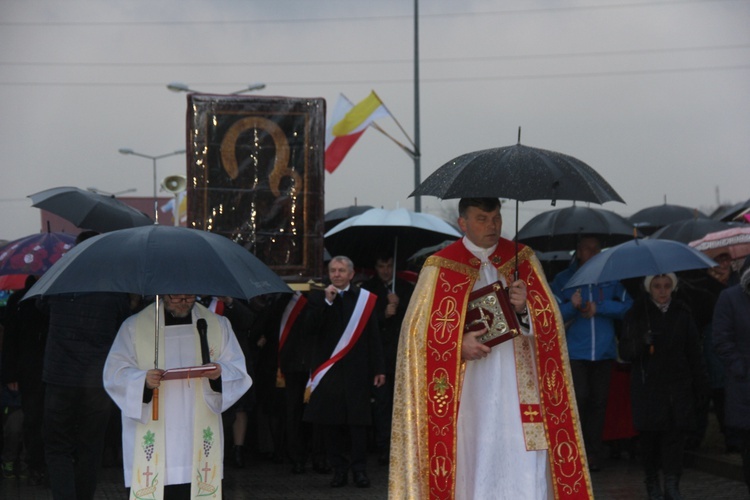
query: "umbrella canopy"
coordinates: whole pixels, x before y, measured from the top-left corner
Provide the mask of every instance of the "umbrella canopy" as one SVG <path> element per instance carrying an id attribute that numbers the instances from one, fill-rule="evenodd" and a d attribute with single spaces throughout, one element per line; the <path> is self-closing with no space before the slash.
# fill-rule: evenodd
<path id="1" fill-rule="evenodd" d="M 376 258 L 384 252 L 396 253 L 395 263 L 404 264 L 406 258 L 425 246 L 438 244 L 449 238 L 457 239 L 462 236 L 458 231 L 442 219 L 433 215 L 415 212 L 402 208 L 392 210 L 377 208 L 373 208 L 360 215 L 343 221 L 325 234 L 325 247 L 333 255 L 345 255 L 354 261 L 357 266 L 373 266 Z"/>
<path id="2" fill-rule="evenodd" d="M 698 240 L 690 242 L 689 245 L 711 257 L 715 257 L 723 253 L 729 253 L 733 260 L 745 257 L 750 254 L 750 226 L 745 225 L 707 234 L 702 238 Z"/>
<path id="3" fill-rule="evenodd" d="M 645 208 L 635 213 L 627 218 L 645 234 L 649 235 L 661 228 L 672 223 L 693 218 L 702 217 L 708 217 L 696 209 L 682 206 L 663 203 L 665 204 Z"/>
<path id="4" fill-rule="evenodd" d="M 728 223 L 704 217 L 696 217 L 672 223 L 665 226 L 653 233 L 650 237 L 654 239 L 663 239 L 677 241 L 684 243 L 688 243 L 699 239 L 710 233 L 724 230 L 733 227 Z"/>
<path id="5" fill-rule="evenodd" d="M 732 206 L 718 211 L 710 216 L 714 219 L 724 221 L 741 220 L 744 216 L 750 212 L 750 199 L 733 205 Z"/>
<path id="6" fill-rule="evenodd" d="M 29 274 L 42 275 L 68 251 L 74 246 L 76 237 L 72 234 L 53 232 L 47 232 L 30 235 L 7 243 L 0 249 L 0 275 Z"/>
<path id="7" fill-rule="evenodd" d="M 347 219 L 361 214 L 375 207 L 367 205 L 349 205 L 351 206 L 336 208 L 325 213 L 324 221 L 325 233 L 340 223 Z"/>
<path id="8" fill-rule="evenodd" d="M 693 269 L 709 268 L 717 265 L 714 261 L 698 251 L 683 243 L 667 240 L 642 239 L 629 241 L 613 247 L 594 256 L 583 265 L 578 270 L 564 286 L 564 288 L 572 288 L 585 285 L 602 283 L 652 275 L 656 275 Z"/>
<path id="9" fill-rule="evenodd" d="M 76 246 L 55 265 L 29 290 L 26 297 L 79 292 L 125 292 L 143 295 L 185 294 L 229 296 L 248 300 L 258 295 L 279 292 L 291 292 L 290 288 L 269 268 L 243 247 L 225 237 L 212 233 L 182 227 L 150 225 L 105 233 L 86 240 Z"/>
<path id="10" fill-rule="evenodd" d="M 145 214 L 111 196 L 107 196 L 73 187 L 56 187 L 27 196 L 32 199 L 32 206 L 49 211 L 73 223 L 76 227 L 88 229 L 100 232 L 105 232 L 134 227 L 150 225 L 154 222 Z"/>
<path id="11" fill-rule="evenodd" d="M 547 252 L 558 250 L 574 250 L 582 236 L 595 236 L 601 240 L 602 246 L 606 247 L 631 240 L 637 237 L 637 233 L 630 222 L 623 217 L 609 210 L 585 207 L 574 206 L 566 208 L 553 210 L 539 214 L 527 222 L 517 233 L 516 239 L 536 250 Z"/>
<path id="12" fill-rule="evenodd" d="M 591 167 L 578 159 L 561 153 L 526 146 L 519 144 L 467 153 L 460 156 L 443 165 L 421 183 L 410 196 L 421 195 L 432 195 L 444 199 L 471 197 L 489 197 L 514 199 L 518 201 L 542 200 L 568 200 L 601 203 L 609 201 L 623 201 L 611 186 Z"/>

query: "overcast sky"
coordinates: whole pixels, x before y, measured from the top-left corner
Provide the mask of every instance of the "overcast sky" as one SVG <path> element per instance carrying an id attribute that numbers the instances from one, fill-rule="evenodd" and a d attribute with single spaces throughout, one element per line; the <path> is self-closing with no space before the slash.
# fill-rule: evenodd
<path id="1" fill-rule="evenodd" d="M 628 203 L 607 203 L 604 207 L 625 215 L 665 201 L 710 211 L 718 204 L 745 201 L 750 195 L 750 0 L 609 0 L 539 1 L 421 0 L 419 21 L 422 179 L 450 159 L 470 151 L 515 144 L 519 125 L 523 144 L 563 152 L 585 161 L 601 174 Z M 116 152 L 123 146 L 153 156 L 185 148 L 185 95 L 166 91 L 168 82 L 181 81 L 202 92 L 231 93 L 254 81 L 268 84 L 259 94 L 326 98 L 330 113 L 340 92 L 356 103 L 374 89 L 413 139 L 414 133 L 414 4 L 408 0 L 285 1 L 197 0 L 0 0 L 0 147 L 2 162 L 0 239 L 13 239 L 39 231 L 39 212 L 25 196 L 48 188 L 67 185 L 116 192 L 136 187 L 136 197 L 152 195 L 152 161 Z M 335 173 L 325 175 L 326 210 L 352 204 L 413 208 L 414 169 L 412 160 L 385 137 L 373 129 L 367 131 Z M 158 161 L 158 178 L 185 171 L 184 155 Z M 534 202 L 521 205 L 520 224 L 549 207 L 549 203 Z M 445 215 L 446 204 L 424 196 L 422 210 Z M 401 139 L 397 124 L 383 119 L 378 124 Z M 505 208 L 505 232 L 512 234 L 513 209 Z"/>

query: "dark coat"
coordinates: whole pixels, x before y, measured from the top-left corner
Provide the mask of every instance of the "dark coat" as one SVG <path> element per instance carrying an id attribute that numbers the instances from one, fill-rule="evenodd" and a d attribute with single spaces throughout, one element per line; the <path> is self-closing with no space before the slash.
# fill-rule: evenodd
<path id="1" fill-rule="evenodd" d="M 640 431 L 657 431 L 675 428 L 686 430 L 694 428 L 696 424 L 695 406 L 697 398 L 706 398 L 708 391 L 707 378 L 703 364 L 698 330 L 687 305 L 678 299 L 673 299 L 666 313 L 662 313 L 648 296 L 642 296 L 633 306 L 625 317 L 623 335 L 620 341 L 620 354 L 623 359 L 633 363 L 631 373 L 631 395 L 634 426 Z"/>
<path id="2" fill-rule="evenodd" d="M 375 375 L 385 374 L 381 340 L 376 317 L 374 312 L 368 320 L 365 328 L 353 348 L 327 372 L 313 392 L 304 414 L 304 420 L 316 423 L 338 425 L 344 424 L 355 425 L 369 425 L 371 421 L 370 395 Z M 329 359 L 349 321 L 361 290 L 353 285 L 343 297 L 337 296 L 332 305 L 326 304 L 323 292 L 311 292 L 308 303 L 308 334 L 315 337 L 312 354 L 312 364 L 313 370 Z"/>
<path id="3" fill-rule="evenodd" d="M 400 298 L 396 314 L 389 318 L 385 318 L 385 310 L 388 304 L 388 296 L 391 290 L 379 277 L 375 276 L 362 284 L 363 288 L 375 294 L 378 298 L 375 310 L 383 344 L 386 374 L 393 375 L 395 371 L 401 325 L 414 288 L 409 282 L 397 278 L 395 282 L 395 293 Z"/>
<path id="4" fill-rule="evenodd" d="M 744 292 L 740 285 L 736 285 L 723 291 L 720 295 L 714 311 L 713 326 L 713 343 L 716 352 L 726 368 L 725 389 L 726 393 L 725 416 L 725 422 L 727 426 L 745 429 L 750 429 L 750 295 Z"/>

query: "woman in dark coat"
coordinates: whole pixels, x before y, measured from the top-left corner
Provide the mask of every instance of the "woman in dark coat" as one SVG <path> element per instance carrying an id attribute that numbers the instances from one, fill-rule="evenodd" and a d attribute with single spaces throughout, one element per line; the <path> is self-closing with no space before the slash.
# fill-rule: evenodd
<path id="1" fill-rule="evenodd" d="M 635 302 L 625 318 L 623 335 L 620 342 L 620 355 L 624 360 L 632 362 L 631 381 L 631 394 L 634 425 L 639 432 L 646 485 L 650 499 L 681 499 L 678 487 L 687 432 L 695 428 L 696 422 L 695 405 L 697 399 L 707 395 L 707 380 L 702 363 L 699 334 L 687 304 L 671 296 L 678 279 L 673 273 L 648 277 L 643 281 L 647 292 Z M 664 476 L 664 496 L 663 498 L 658 473 L 660 467 Z"/>
<path id="2" fill-rule="evenodd" d="M 725 390 L 726 394 L 726 425 L 739 430 L 741 437 L 741 449 L 744 477 L 750 490 L 750 268 L 743 272 L 740 284 L 725 289 L 720 295 L 715 308 L 713 323 L 713 344 L 717 354 L 726 368 Z"/>

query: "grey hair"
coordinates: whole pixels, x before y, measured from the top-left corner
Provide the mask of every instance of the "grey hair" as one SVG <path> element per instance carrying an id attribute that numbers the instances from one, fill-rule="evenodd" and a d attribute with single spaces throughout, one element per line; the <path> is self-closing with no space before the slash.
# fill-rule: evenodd
<path id="1" fill-rule="evenodd" d="M 354 265 L 353 261 L 349 258 L 345 256 L 341 255 L 333 257 L 330 261 L 329 264 L 330 266 L 330 262 L 339 262 L 344 263 L 347 267 L 349 271 L 353 271 L 354 269 Z"/>

